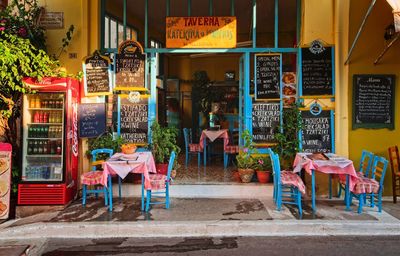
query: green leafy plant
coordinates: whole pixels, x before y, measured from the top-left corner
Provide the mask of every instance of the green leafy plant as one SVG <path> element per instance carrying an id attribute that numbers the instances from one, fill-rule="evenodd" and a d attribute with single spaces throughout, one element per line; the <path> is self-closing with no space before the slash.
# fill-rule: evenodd
<path id="1" fill-rule="evenodd" d="M 254 168 L 255 162 L 256 164 L 254 157 L 251 155 L 257 153 L 257 149 L 255 148 L 253 143 L 252 141 L 252 137 L 249 131 L 245 130 L 244 132 L 243 130 L 242 136 L 241 136 L 244 142 L 244 146 L 236 157 L 238 169 L 250 169 Z"/>
<path id="2" fill-rule="evenodd" d="M 255 169 L 259 171 L 271 171 L 272 167 L 272 164 L 269 156 L 258 156 L 260 157 L 256 157 L 255 161 L 254 168 Z"/>
<path id="3" fill-rule="evenodd" d="M 125 142 L 123 138 L 119 136 L 115 139 L 114 139 L 112 134 L 110 133 L 105 133 L 100 136 L 95 138 L 91 138 L 87 140 L 88 145 L 88 149 L 86 152 L 86 156 L 90 158 L 91 156 L 91 151 L 96 149 L 105 148 L 113 149 L 114 153 L 119 152 L 121 152 L 121 147 Z M 104 157 L 100 155 L 98 159 L 104 159 Z"/>
<path id="4" fill-rule="evenodd" d="M 151 127 L 151 135 L 152 141 L 150 145 L 151 150 L 155 159 L 156 163 L 168 163 L 170 155 L 174 150 L 178 155 L 180 152 L 180 148 L 177 144 L 178 130 L 174 127 L 161 127 L 156 120 Z"/>

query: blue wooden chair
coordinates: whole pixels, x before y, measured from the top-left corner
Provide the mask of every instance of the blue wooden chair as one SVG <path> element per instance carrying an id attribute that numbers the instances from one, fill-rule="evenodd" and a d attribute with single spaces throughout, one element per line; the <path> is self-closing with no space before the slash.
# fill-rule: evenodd
<path id="1" fill-rule="evenodd" d="M 370 207 L 375 207 L 375 199 L 377 199 L 379 212 L 383 211 L 382 210 L 382 196 L 384 185 L 384 179 L 388 164 L 388 160 L 382 157 L 378 156 L 374 156 L 373 162 L 371 170 L 371 178 L 363 176 L 359 176 L 354 188 L 350 195 L 350 203 L 353 197 L 357 198 L 359 202 L 358 213 L 362 213 L 362 209 L 365 202 L 369 199 Z"/>
<path id="2" fill-rule="evenodd" d="M 192 130 L 189 128 L 183 128 L 184 137 L 185 145 L 185 157 L 186 155 L 185 164 L 186 168 L 190 160 L 191 155 L 193 154 L 197 154 L 198 160 L 198 167 L 200 167 L 201 157 L 201 152 L 203 152 L 203 150 L 200 146 L 200 142 L 196 144 L 192 142 Z"/>
<path id="3" fill-rule="evenodd" d="M 167 210 L 170 204 L 169 193 L 169 188 L 171 180 L 171 173 L 175 160 L 176 154 L 173 150 L 170 157 L 168 167 L 168 171 L 166 176 L 161 174 L 150 174 L 151 188 L 152 189 L 146 190 L 146 206 L 145 211 L 148 212 L 151 205 L 160 204 L 165 204 Z M 144 200 L 144 181 L 142 177 L 142 203 Z M 165 198 L 165 201 L 160 201 L 152 202 L 151 199 L 153 198 Z M 154 190 L 164 190 L 162 191 L 153 191 Z M 157 196 L 151 196 L 155 194 Z M 157 195 L 161 194 L 161 196 Z"/>
<path id="4" fill-rule="evenodd" d="M 105 205 L 108 205 L 108 191 L 107 187 L 103 186 L 100 182 L 102 179 L 103 171 L 97 171 L 96 168 L 97 166 L 102 164 L 103 160 L 96 161 L 98 154 L 106 154 L 110 158 L 113 154 L 113 149 L 108 149 L 102 148 L 104 149 L 96 149 L 91 152 L 92 158 L 91 167 L 92 165 L 92 171 L 85 173 L 81 175 L 81 184 L 83 185 L 82 194 L 82 205 L 86 205 L 87 195 L 91 193 L 96 195 L 96 199 L 98 196 L 98 194 L 103 193 L 105 202 Z M 94 189 L 88 189 L 87 186 L 94 186 Z"/>
<path id="5" fill-rule="evenodd" d="M 374 154 L 373 153 L 366 150 L 362 150 L 362 153 L 358 170 L 358 175 L 360 176 L 369 177 L 372 164 L 374 158 Z M 340 199 L 341 195 L 343 189 L 344 190 L 346 184 L 339 181 L 339 187 L 338 196 Z"/>
<path id="6" fill-rule="evenodd" d="M 299 175 L 292 172 L 286 171 L 281 172 L 280 162 L 278 154 L 276 154 L 272 151 L 270 151 L 271 160 L 273 168 L 274 176 L 274 200 L 277 206 L 277 210 L 280 211 L 283 204 L 292 204 L 297 205 L 299 213 L 299 217 L 302 218 L 302 211 L 301 192 L 299 186 L 303 191 L 305 188 L 304 184 Z"/>

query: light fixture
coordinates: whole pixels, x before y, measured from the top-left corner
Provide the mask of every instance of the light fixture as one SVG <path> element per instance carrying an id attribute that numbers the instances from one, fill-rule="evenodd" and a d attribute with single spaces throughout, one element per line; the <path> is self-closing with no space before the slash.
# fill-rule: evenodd
<path id="1" fill-rule="evenodd" d="M 396 32 L 400 32 L 400 0 L 386 0 L 390 5 L 392 7 L 393 11 L 392 10 L 394 17 L 394 24 L 395 30 Z"/>
<path id="2" fill-rule="evenodd" d="M 392 24 L 388 25 L 385 29 L 385 32 L 384 37 L 386 41 L 391 40 L 395 34 L 396 33 L 395 28 L 396 27 Z"/>

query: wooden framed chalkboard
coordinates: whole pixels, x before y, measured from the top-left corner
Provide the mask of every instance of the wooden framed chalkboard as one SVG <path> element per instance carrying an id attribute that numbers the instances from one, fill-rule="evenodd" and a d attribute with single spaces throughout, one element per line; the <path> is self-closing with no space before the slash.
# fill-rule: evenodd
<path id="1" fill-rule="evenodd" d="M 115 80 L 116 90 L 128 90 L 134 88 L 144 88 L 145 84 L 144 76 L 145 58 L 142 47 L 137 41 L 129 40 L 123 42 L 119 47 L 119 51 L 116 55 L 115 62 Z"/>
<path id="2" fill-rule="evenodd" d="M 395 75 L 378 75 L 365 74 L 361 75 L 353 75 L 353 110 L 352 127 L 353 129 L 360 128 L 369 128 L 378 129 L 383 128 L 394 129 L 394 111 L 395 101 L 394 103 L 395 95 Z"/>
<path id="3" fill-rule="evenodd" d="M 302 48 L 301 51 L 301 95 L 304 96 L 327 95 L 334 95 L 334 63 L 333 59 L 334 55 L 334 47 L 324 47 L 320 41 L 314 41 L 309 48 Z"/>
<path id="4" fill-rule="evenodd" d="M 253 102 L 252 109 L 252 122 L 253 142 L 261 144 L 264 143 L 275 143 L 274 135 L 275 129 L 279 126 L 280 122 L 280 102 Z"/>
<path id="5" fill-rule="evenodd" d="M 140 96 L 133 100 L 126 95 L 119 95 L 118 104 L 118 134 L 127 141 L 132 143 L 139 144 L 148 144 L 148 97 Z"/>
<path id="6" fill-rule="evenodd" d="M 96 137 L 102 134 L 106 131 L 106 107 L 105 103 L 83 103 L 78 105 L 79 135 L 81 138 L 85 137 L 89 138 L 92 137 Z"/>
<path id="7" fill-rule="evenodd" d="M 256 83 L 255 88 L 255 100 L 272 99 L 280 99 L 281 83 L 281 64 L 281 54 L 255 54 L 255 79 Z"/>
<path id="8" fill-rule="evenodd" d="M 323 110 L 317 115 L 312 114 L 310 111 L 306 110 L 301 112 L 303 124 L 303 128 L 301 134 L 301 147 L 304 152 L 320 152 L 327 153 L 334 152 L 334 143 L 333 139 L 334 129 L 334 124 L 333 111 L 329 110 Z"/>
<path id="9" fill-rule="evenodd" d="M 84 79 L 84 88 L 85 96 L 104 95 L 108 95 L 112 93 L 111 78 L 110 60 L 108 57 L 100 55 L 100 54 L 97 50 L 93 55 L 85 57 L 82 64 L 83 65 Z"/>

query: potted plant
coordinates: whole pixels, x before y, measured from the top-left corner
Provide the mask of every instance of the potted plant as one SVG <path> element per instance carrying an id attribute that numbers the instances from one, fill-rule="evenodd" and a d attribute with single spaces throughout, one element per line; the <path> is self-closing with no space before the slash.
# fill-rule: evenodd
<path id="1" fill-rule="evenodd" d="M 246 183 L 250 182 L 254 174 L 254 169 L 253 169 L 255 162 L 255 161 L 251 154 L 256 152 L 256 150 L 253 145 L 251 135 L 249 131 L 245 130 L 242 135 L 242 137 L 244 141 L 244 145 L 237 156 L 236 157 L 239 175 L 242 181 L 242 182 Z"/>
<path id="2" fill-rule="evenodd" d="M 156 120 L 151 127 L 151 136 L 152 140 L 151 141 L 150 148 L 153 154 L 156 164 L 157 173 L 167 175 L 169 157 L 173 150 L 178 154 L 180 153 L 180 148 L 177 143 L 178 130 L 174 127 L 161 127 Z"/>
<path id="3" fill-rule="evenodd" d="M 255 161 L 255 168 L 257 176 L 258 181 L 261 183 L 268 183 L 270 180 L 271 169 L 272 167 L 271 162 L 269 157 L 263 156 L 259 156 Z"/>
<path id="4" fill-rule="evenodd" d="M 121 152 L 122 145 L 126 142 L 124 140 L 122 137 L 118 137 L 114 139 L 112 133 L 108 132 L 105 133 L 95 138 L 91 138 L 87 140 L 88 146 L 88 150 L 86 151 L 86 155 L 89 159 L 91 156 L 91 151 L 96 150 L 94 149 L 106 148 L 113 149 L 114 153 L 119 152 Z M 100 153 L 99 158 L 99 160 L 103 160 L 103 159 Z"/>

